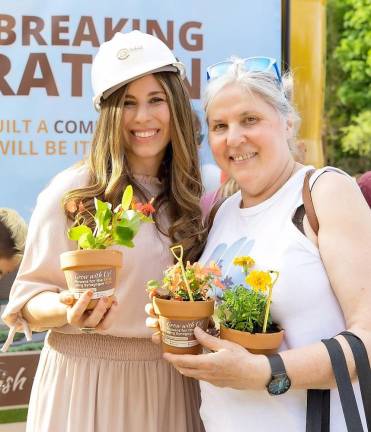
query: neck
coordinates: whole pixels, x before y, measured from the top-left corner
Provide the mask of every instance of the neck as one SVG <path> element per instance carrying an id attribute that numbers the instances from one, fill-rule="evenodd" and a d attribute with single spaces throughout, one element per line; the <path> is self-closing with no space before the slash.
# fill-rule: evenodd
<path id="1" fill-rule="evenodd" d="M 136 175 L 140 175 L 152 177 L 158 177 L 161 164 L 161 160 L 160 162 L 155 164 L 151 161 L 147 163 L 147 161 L 143 160 L 142 160 L 140 164 L 136 163 L 134 164 L 130 163 L 130 159 L 129 161 L 130 168 L 132 172 L 132 173 Z"/>
<path id="2" fill-rule="evenodd" d="M 268 199 L 276 193 L 303 165 L 297 163 L 292 159 L 290 158 L 280 173 L 273 179 L 271 183 L 266 186 L 266 188 L 257 195 L 254 196 L 250 195 L 243 190 L 241 190 L 242 200 L 241 207 L 245 208 L 252 207 L 261 203 Z"/>

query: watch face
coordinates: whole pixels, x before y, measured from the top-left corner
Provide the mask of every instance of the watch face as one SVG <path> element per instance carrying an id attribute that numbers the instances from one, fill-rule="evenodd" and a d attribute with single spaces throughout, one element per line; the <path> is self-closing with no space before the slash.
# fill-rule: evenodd
<path id="1" fill-rule="evenodd" d="M 267 387 L 269 393 L 273 395 L 279 395 L 284 393 L 290 388 L 291 382 L 290 380 L 286 374 L 281 374 L 273 377 L 273 378 L 269 383 Z"/>

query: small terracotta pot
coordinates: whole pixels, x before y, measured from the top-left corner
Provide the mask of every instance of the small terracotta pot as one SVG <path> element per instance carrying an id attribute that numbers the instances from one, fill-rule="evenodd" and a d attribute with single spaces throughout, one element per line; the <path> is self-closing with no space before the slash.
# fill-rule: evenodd
<path id="1" fill-rule="evenodd" d="M 206 330 L 208 326 L 209 320 L 214 311 L 214 300 L 200 301 L 182 301 L 161 299 L 153 297 L 154 312 L 159 316 L 159 320 L 162 338 L 162 345 L 163 351 L 176 354 L 198 354 L 202 351 L 202 347 L 198 342 L 194 335 L 193 331 L 196 326 Z"/>
<path id="2" fill-rule="evenodd" d="M 60 255 L 60 262 L 61 268 L 64 272 L 69 290 L 74 294 L 74 298 L 78 299 L 86 290 L 91 289 L 94 291 L 92 299 L 89 303 L 87 309 L 93 309 L 95 305 L 101 297 L 109 297 L 113 295 L 118 277 L 118 271 L 122 265 L 122 252 L 116 250 L 104 249 L 97 250 L 77 250 L 65 252 Z"/>
<path id="3" fill-rule="evenodd" d="M 220 328 L 220 338 L 234 342 L 242 346 L 252 353 L 257 354 L 265 354 L 267 355 L 276 353 L 281 344 L 283 340 L 284 334 L 284 330 L 272 333 L 255 333 L 253 334 L 248 332 L 240 331 L 228 328 L 221 325 Z"/>

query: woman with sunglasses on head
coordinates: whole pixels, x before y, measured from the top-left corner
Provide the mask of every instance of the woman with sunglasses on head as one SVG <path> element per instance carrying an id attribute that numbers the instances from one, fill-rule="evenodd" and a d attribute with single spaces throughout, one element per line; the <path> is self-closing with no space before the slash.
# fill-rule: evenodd
<path id="1" fill-rule="evenodd" d="M 201 415 L 207 432 L 277 431 L 288 432 L 304 431 L 306 427 L 306 405 L 307 389 L 323 389 L 336 387 L 329 356 L 320 339 L 330 338 L 347 329 L 362 338 L 371 356 L 371 264 L 371 216 L 367 205 L 354 181 L 342 171 L 328 167 L 316 170 L 309 180 L 314 208 L 320 224 L 317 235 L 303 210 L 302 192 L 305 175 L 312 167 L 296 163 L 292 154 L 299 119 L 290 101 L 292 82 L 289 76 L 281 77 L 273 59 L 256 58 L 247 60 L 237 59 L 216 64 L 208 69 L 210 79 L 205 95 L 204 104 L 209 130 L 209 142 L 215 159 L 220 168 L 236 181 L 241 190 L 225 200 L 217 212 L 200 262 L 206 263 L 213 259 L 222 264 L 223 277 L 238 278 L 237 273 L 230 273 L 235 256 L 251 255 L 256 260 L 256 268 L 272 268 L 280 272 L 280 276 L 274 288 L 271 310 L 273 321 L 286 331 L 279 355 L 270 357 L 252 354 L 237 344 L 216 338 L 196 328 L 195 333 L 201 344 L 211 352 L 196 356 L 163 355 L 183 374 L 201 380 Z M 330 431 L 341 432 L 346 430 L 338 392 L 335 388 L 331 393 Z M 350 348 L 340 335 L 339 341 L 344 350 L 351 377 L 357 376 Z M 360 400 L 359 383 L 354 383 L 356 398 Z"/>
<path id="2" fill-rule="evenodd" d="M 95 94 L 94 103 L 100 112 L 88 160 L 59 174 L 40 195 L 31 222 L 24 260 L 12 290 L 10 302 L 2 318 L 13 328 L 50 329 L 41 356 L 33 387 L 29 408 L 27 432 L 187 432 L 204 430 L 199 415 L 199 390 L 197 381 L 184 377 L 162 358 L 161 349 L 151 343 L 150 332 L 145 326 L 146 282 L 153 278 L 161 278 L 164 269 L 174 262 L 168 247 L 179 242 L 183 244 L 187 261 L 198 259 L 205 238 L 199 201 L 202 190 L 198 160 L 197 137 L 193 124 L 191 104 L 183 81 L 184 69 L 166 45 L 157 38 L 137 31 L 124 34 L 116 33 L 112 40 L 102 44 L 92 64 L 92 81 Z M 67 240 L 66 231 L 72 222 L 68 217 L 68 205 L 71 201 L 83 203 L 82 216 L 89 220 L 88 213 L 94 211 L 94 197 L 111 203 L 114 209 L 121 203 L 122 192 L 127 184 L 133 185 L 135 198 L 143 203 L 154 197 L 155 223 L 143 225 L 135 239 L 135 247 L 123 251 L 123 270 L 115 292 L 116 299 L 112 303 L 105 298 L 100 299 L 92 312 L 87 311 L 90 292 L 86 292 L 74 303 L 59 264 L 59 257 L 62 252 L 75 249 L 77 245 Z"/>

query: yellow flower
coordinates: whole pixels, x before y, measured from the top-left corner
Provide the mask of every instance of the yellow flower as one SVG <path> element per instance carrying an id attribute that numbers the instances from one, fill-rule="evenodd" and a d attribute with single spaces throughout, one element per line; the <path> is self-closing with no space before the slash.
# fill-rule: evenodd
<path id="1" fill-rule="evenodd" d="M 254 270 L 246 277 L 245 281 L 251 286 L 254 291 L 258 291 L 265 292 L 269 286 L 270 284 L 271 286 L 272 280 L 270 274 L 267 272 Z"/>
<path id="2" fill-rule="evenodd" d="M 233 264 L 236 265 L 244 267 L 245 266 L 249 268 L 250 267 L 254 266 L 255 262 L 254 259 L 249 256 L 242 256 L 238 257 L 235 257 Z"/>

